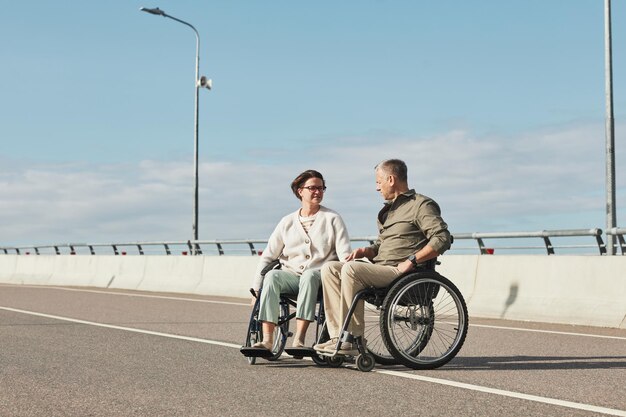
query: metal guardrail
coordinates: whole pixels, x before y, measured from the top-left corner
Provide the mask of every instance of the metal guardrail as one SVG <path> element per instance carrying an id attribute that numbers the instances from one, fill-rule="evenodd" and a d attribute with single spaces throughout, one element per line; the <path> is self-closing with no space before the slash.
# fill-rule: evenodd
<path id="1" fill-rule="evenodd" d="M 597 248 L 601 255 L 607 252 L 606 246 L 602 238 L 602 230 L 598 228 L 592 229 L 549 230 L 544 230 L 533 232 L 513 232 L 491 233 L 477 233 L 455 234 L 454 240 L 471 239 L 476 241 L 479 248 L 480 254 L 493 254 L 493 247 L 489 247 L 484 243 L 484 239 L 541 238 L 544 244 L 540 246 L 517 246 L 499 247 L 500 250 L 523 249 L 545 249 L 548 255 L 555 255 L 555 248 L 569 249 L 592 248 Z M 588 244 L 578 245 L 565 245 L 555 246 L 552 242 L 551 238 L 573 237 L 583 237 L 586 236 L 595 237 L 595 245 Z"/>
<path id="2" fill-rule="evenodd" d="M 229 252 L 234 253 L 246 253 L 258 256 L 261 252 L 256 245 L 265 245 L 268 240 L 258 239 L 245 239 L 243 240 L 212 240 L 109 243 L 92 244 L 86 243 L 71 243 L 47 245 L 31 245 L 16 247 L 0 247 L 0 253 L 7 254 L 11 253 L 29 255 L 54 254 L 58 255 L 65 254 L 75 255 L 84 253 L 93 255 L 109 253 L 108 249 L 103 252 L 103 248 L 110 248 L 113 255 L 126 255 L 132 248 L 132 254 L 145 255 L 155 250 L 160 254 L 172 255 L 173 250 L 180 250 L 182 255 L 226 255 L 225 247 L 230 247 Z M 588 229 L 546 230 L 531 232 L 462 233 L 453 236 L 457 244 L 453 245 L 453 251 L 472 251 L 477 249 L 481 255 L 494 254 L 495 249 L 499 251 L 504 250 L 545 250 L 549 256 L 555 254 L 555 249 L 596 249 L 601 255 L 606 254 L 607 249 L 602 237 L 603 231 L 598 228 Z M 485 244 L 485 239 L 538 239 L 543 239 L 543 245 L 521 246 L 495 246 Z M 577 238 L 579 237 L 591 237 L 595 238 L 595 244 L 559 245 L 553 245 L 552 238 Z M 616 246 L 620 249 L 622 255 L 626 255 L 626 245 L 625 240 L 626 228 L 612 228 L 605 233 L 616 236 L 618 242 Z M 351 242 L 370 244 L 376 240 L 376 236 L 352 237 Z M 458 247 L 458 240 L 474 240 L 479 247 Z"/>
<path id="3" fill-rule="evenodd" d="M 128 248 L 132 248 L 136 249 L 138 255 L 145 255 L 148 248 L 161 247 L 166 255 L 171 255 L 174 247 L 188 249 L 181 252 L 184 255 L 203 255 L 203 246 L 210 245 L 215 247 L 218 255 L 225 255 L 224 245 L 246 245 L 252 255 L 258 255 L 259 251 L 255 248 L 254 244 L 266 244 L 267 240 L 258 240 L 235 240 L 179 241 L 139 242 L 111 243 L 100 243 L 96 244 L 80 243 L 71 243 L 47 245 L 35 245 L 16 247 L 0 247 L 0 251 L 4 251 L 5 255 L 11 252 L 18 254 L 29 254 L 33 253 L 39 255 L 46 253 L 50 253 L 58 255 L 65 254 L 75 255 L 81 253 L 81 249 L 86 252 L 92 255 L 96 255 L 96 248 L 110 248 L 113 255 L 126 255 Z"/>

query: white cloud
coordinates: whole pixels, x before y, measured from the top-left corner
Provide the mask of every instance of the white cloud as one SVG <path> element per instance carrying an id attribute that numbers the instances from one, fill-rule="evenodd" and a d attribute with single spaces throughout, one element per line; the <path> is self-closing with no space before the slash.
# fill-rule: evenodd
<path id="1" fill-rule="evenodd" d="M 467 131 L 452 131 L 438 136 L 417 138 L 357 138 L 311 143 L 281 164 L 244 161 L 201 162 L 200 167 L 200 239 L 266 238 L 280 217 L 297 208 L 298 202 L 289 189 L 290 181 L 305 168 L 319 169 L 325 176 L 329 187 L 324 204 L 342 213 L 353 236 L 375 235 L 375 216 L 382 203 L 374 184 L 374 165 L 384 159 L 397 156 L 408 163 L 410 185 L 420 192 L 436 199 L 441 205 L 445 219 L 456 232 L 604 227 L 605 218 L 604 163 L 604 126 L 592 126 L 568 126 L 509 137 L 476 136 Z M 82 163 L 50 165 L 28 163 L 27 167 L 5 158 L 0 169 L 0 192 L 4 199 L 0 210 L 1 244 L 167 240 L 185 240 L 191 237 L 193 185 L 192 166 L 189 161 L 142 161 L 136 164 L 89 165 Z M 618 180 L 626 160 L 625 153 L 618 140 L 617 157 Z M 624 185 L 618 182 L 618 211 L 626 204 Z M 261 150 L 251 150 L 251 154 L 259 156 Z"/>

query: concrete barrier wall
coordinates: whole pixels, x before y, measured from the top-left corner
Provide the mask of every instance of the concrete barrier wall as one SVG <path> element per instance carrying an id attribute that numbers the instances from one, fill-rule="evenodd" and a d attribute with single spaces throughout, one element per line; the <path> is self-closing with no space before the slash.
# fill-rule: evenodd
<path id="1" fill-rule="evenodd" d="M 585 325 L 626 328 L 626 257 L 513 255 L 509 256 L 448 255 L 442 257 L 438 271 L 453 281 L 464 295 L 471 316 Z M 248 297 L 251 280 L 259 258 L 242 256 L 164 256 L 0 255 L 0 282 L 17 284 L 83 286 L 238 297 Z"/>
<path id="2" fill-rule="evenodd" d="M 626 328 L 626 257 L 576 256 L 454 256 L 441 257 L 442 264 L 437 270 L 456 284 L 465 296 L 471 316 L 483 317 L 611 327 Z"/>

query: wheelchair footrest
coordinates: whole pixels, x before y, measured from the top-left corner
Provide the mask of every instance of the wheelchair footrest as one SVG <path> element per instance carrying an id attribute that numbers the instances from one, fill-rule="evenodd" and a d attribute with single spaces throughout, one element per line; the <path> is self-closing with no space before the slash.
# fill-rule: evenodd
<path id="1" fill-rule="evenodd" d="M 242 347 L 241 346 L 240 351 L 244 356 L 249 357 L 270 357 L 274 356 L 273 352 L 271 350 L 263 348 L 253 347 Z"/>
<path id="2" fill-rule="evenodd" d="M 317 356 L 317 352 L 312 348 L 308 348 L 304 347 L 306 348 L 285 348 L 285 352 L 289 355 L 296 357 L 310 357 Z"/>

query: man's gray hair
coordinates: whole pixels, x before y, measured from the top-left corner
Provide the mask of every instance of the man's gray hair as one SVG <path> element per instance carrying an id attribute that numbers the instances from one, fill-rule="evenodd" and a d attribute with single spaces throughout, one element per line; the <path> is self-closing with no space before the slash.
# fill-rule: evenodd
<path id="1" fill-rule="evenodd" d="M 377 170 L 382 170 L 387 173 L 396 177 L 399 181 L 404 182 L 408 182 L 407 171 L 408 171 L 406 163 L 404 161 L 397 159 L 389 159 L 379 163 L 375 168 Z"/>

